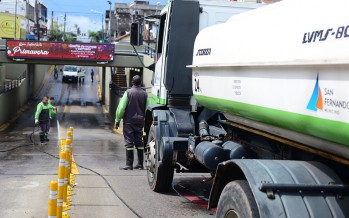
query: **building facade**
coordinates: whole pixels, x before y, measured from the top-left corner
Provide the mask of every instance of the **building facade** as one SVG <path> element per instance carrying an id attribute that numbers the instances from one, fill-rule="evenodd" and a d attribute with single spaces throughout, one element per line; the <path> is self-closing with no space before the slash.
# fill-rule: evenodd
<path id="1" fill-rule="evenodd" d="M 40 36 L 40 40 L 47 40 L 47 7 L 42 3 L 38 3 L 35 8 L 35 0 L 0 0 L 0 38 L 9 39 L 18 39 L 37 40 L 37 26 L 39 26 Z"/>
<path id="2" fill-rule="evenodd" d="M 152 15 L 158 15 L 164 6 L 159 4 L 153 5 L 146 1 L 135 1 L 130 3 L 115 3 L 114 8 L 111 14 L 111 19 L 109 19 L 109 11 L 106 12 L 106 27 L 110 29 L 110 33 L 112 38 L 117 38 L 129 32 L 130 30 L 131 23 L 139 19 Z M 108 24 L 110 20 L 110 25 Z"/>

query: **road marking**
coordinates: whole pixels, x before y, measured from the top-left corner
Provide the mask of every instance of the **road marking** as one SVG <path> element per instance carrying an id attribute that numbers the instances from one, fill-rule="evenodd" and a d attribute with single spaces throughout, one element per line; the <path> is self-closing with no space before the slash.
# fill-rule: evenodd
<path id="1" fill-rule="evenodd" d="M 173 187 L 178 194 L 184 197 L 190 201 L 191 202 L 203 208 L 207 209 L 208 207 L 208 201 L 196 195 L 192 192 L 188 190 L 182 186 L 178 185 L 176 185 Z M 215 211 L 215 209 L 211 209 L 211 211 Z"/>

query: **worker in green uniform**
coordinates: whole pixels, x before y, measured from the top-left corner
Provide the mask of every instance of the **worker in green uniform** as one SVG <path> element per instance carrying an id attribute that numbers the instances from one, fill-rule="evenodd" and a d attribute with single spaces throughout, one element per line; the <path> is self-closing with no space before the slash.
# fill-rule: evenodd
<path id="1" fill-rule="evenodd" d="M 35 115 L 35 124 L 40 126 L 41 131 L 40 134 L 40 142 L 43 144 L 50 140 L 47 137 L 48 132 L 50 128 L 50 107 L 48 103 L 48 99 L 45 95 L 42 100 L 37 106 L 37 109 Z"/>
<path id="2" fill-rule="evenodd" d="M 134 151 L 134 147 L 137 149 L 138 163 L 134 168 L 137 169 L 143 169 L 143 161 L 144 147 L 142 139 L 143 133 L 144 122 L 145 114 L 147 103 L 147 95 L 145 90 L 141 88 L 141 78 L 138 74 L 132 78 L 132 82 L 133 86 L 125 92 L 120 102 L 116 111 L 115 128 L 117 129 L 122 118 L 123 118 L 123 132 L 124 140 L 126 151 L 126 165 L 119 168 L 122 170 L 133 170 Z"/>

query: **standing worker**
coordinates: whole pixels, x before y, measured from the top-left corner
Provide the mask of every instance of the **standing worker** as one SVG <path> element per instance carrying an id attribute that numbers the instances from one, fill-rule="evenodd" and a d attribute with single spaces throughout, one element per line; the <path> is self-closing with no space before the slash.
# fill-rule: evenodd
<path id="1" fill-rule="evenodd" d="M 120 102 L 116 111 L 115 128 L 117 129 L 122 117 L 123 119 L 123 129 L 124 141 L 126 149 L 126 166 L 120 167 L 121 170 L 133 170 L 134 151 L 134 147 L 137 149 L 138 163 L 134 168 L 137 169 L 143 169 L 143 159 L 144 147 L 142 138 L 143 136 L 144 119 L 147 101 L 147 95 L 145 91 L 140 87 L 141 83 L 141 78 L 139 75 L 135 75 L 132 79 L 133 86 L 125 92 Z"/>
<path id="2" fill-rule="evenodd" d="M 92 68 L 91 71 L 91 79 L 93 83 L 94 76 L 94 72 Z"/>
<path id="3" fill-rule="evenodd" d="M 49 140 L 47 137 L 48 132 L 50 128 L 50 107 L 48 103 L 48 99 L 45 95 L 42 100 L 37 106 L 37 109 L 35 115 L 35 124 L 40 126 L 41 131 L 40 134 L 40 142 L 44 144 L 46 141 L 50 141 Z"/>

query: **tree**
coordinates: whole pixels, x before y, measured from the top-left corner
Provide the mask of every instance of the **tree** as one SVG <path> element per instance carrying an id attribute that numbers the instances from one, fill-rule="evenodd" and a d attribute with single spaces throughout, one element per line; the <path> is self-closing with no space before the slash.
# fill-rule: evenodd
<path id="1" fill-rule="evenodd" d="M 76 42 L 77 40 L 77 35 L 74 33 L 69 33 L 71 34 L 66 34 L 65 39 L 66 42 Z"/>
<path id="2" fill-rule="evenodd" d="M 74 24 L 74 28 L 76 29 L 76 34 L 78 35 L 82 34 L 81 33 L 80 27 L 76 24 Z"/>
<path id="3" fill-rule="evenodd" d="M 63 37 L 63 32 L 61 31 L 57 28 L 58 29 L 51 29 L 49 39 L 47 40 L 52 41 L 62 41 Z"/>
<path id="4" fill-rule="evenodd" d="M 88 32 L 89 36 L 89 37 L 92 43 L 100 43 L 98 42 L 103 41 L 102 38 L 103 40 L 103 35 L 102 31 L 96 31 L 98 32 L 90 31 Z"/>

